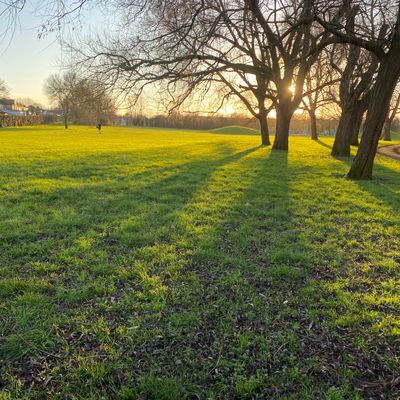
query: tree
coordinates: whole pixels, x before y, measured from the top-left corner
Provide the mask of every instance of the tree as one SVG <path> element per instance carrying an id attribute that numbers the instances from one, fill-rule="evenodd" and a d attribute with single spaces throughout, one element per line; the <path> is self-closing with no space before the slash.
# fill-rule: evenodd
<path id="1" fill-rule="evenodd" d="M 221 89 L 223 100 L 229 100 L 231 96 L 236 97 L 253 117 L 255 117 L 259 122 L 261 137 L 261 141 L 262 145 L 271 145 L 270 141 L 268 123 L 268 116 L 274 107 L 273 103 L 269 100 L 267 105 L 267 82 L 265 78 L 259 75 L 255 77 L 255 82 L 251 82 L 246 74 L 237 71 L 235 75 L 231 79 L 225 74 L 221 72 L 216 74 L 214 80 L 223 85 Z"/>
<path id="2" fill-rule="evenodd" d="M 371 93 L 371 98 L 361 141 L 359 148 L 348 175 L 352 179 L 371 179 L 374 160 L 377 150 L 380 135 L 385 121 L 388 108 L 396 85 L 400 76 L 400 3 L 397 6 L 396 18 L 392 23 L 392 28 L 390 33 L 384 43 L 380 42 L 370 42 L 381 61 L 380 67 L 378 71 L 375 84 Z"/>
<path id="3" fill-rule="evenodd" d="M 130 36 L 118 40 L 114 38 L 105 42 L 98 41 L 89 44 L 90 54 L 85 54 L 81 47 L 75 48 L 81 55 L 87 69 L 114 87 L 118 86 L 121 91 L 139 97 L 145 87 L 162 81 L 166 82 L 166 91 L 174 101 L 170 109 L 176 109 L 189 99 L 193 101 L 192 94 L 197 91 L 205 97 L 207 93 L 215 92 L 217 86 L 223 85 L 225 89 L 221 101 L 231 96 L 236 96 L 253 116 L 259 119 L 262 140 L 262 144 L 270 145 L 267 121 L 268 112 L 270 107 L 266 105 L 266 90 L 268 77 L 264 67 L 265 59 L 264 49 L 268 46 L 252 13 L 248 8 L 236 5 L 229 7 L 225 2 L 213 1 L 207 3 L 162 1 L 164 2 L 151 1 L 147 4 L 143 3 L 143 9 L 136 15 L 135 22 L 142 16 L 143 30 L 138 38 Z M 253 38 L 255 31 L 259 35 Z M 122 7 L 129 7 L 123 2 Z"/>
<path id="4" fill-rule="evenodd" d="M 52 102 L 56 102 L 59 108 L 61 108 L 64 122 L 65 129 L 68 129 L 68 121 L 73 103 L 78 99 L 78 95 L 77 91 L 79 86 L 80 80 L 77 73 L 73 71 L 67 71 L 62 74 L 52 74 L 47 80 L 45 84 L 45 90 L 46 94 Z"/>
<path id="5" fill-rule="evenodd" d="M 5 97 L 9 95 L 9 90 L 4 80 L 0 79 L 0 97 Z"/>
<path id="6" fill-rule="evenodd" d="M 181 98 L 188 98 L 188 94 L 215 81 L 224 81 L 242 101 L 248 97 L 231 87 L 227 76 L 235 75 L 235 81 L 258 99 L 257 115 L 266 130 L 265 101 L 271 102 L 277 113 L 275 142 L 273 148 L 287 150 L 290 121 L 303 97 L 305 79 L 320 50 L 332 40 L 332 34 L 313 23 L 314 0 L 279 0 L 272 2 L 262 0 L 206 1 L 139 0 L 135 2 L 119 2 L 129 19 L 123 23 L 124 29 L 118 37 L 92 40 L 85 48 L 80 44 L 72 47 L 80 54 L 80 62 L 95 74 L 119 89 L 140 94 L 144 87 L 165 80 L 171 93 L 182 92 Z M 132 32 L 126 32 L 126 26 L 133 25 L 143 27 Z M 332 20 L 341 15 L 331 11 Z"/>
<path id="7" fill-rule="evenodd" d="M 305 92 L 302 101 L 302 107 L 308 114 L 310 119 L 311 133 L 311 140 L 318 140 L 317 118 L 317 114 L 320 109 L 333 102 L 326 89 L 334 84 L 335 78 L 334 70 L 330 67 L 326 53 L 321 53 L 316 62 L 312 66 L 305 79 Z"/>
<path id="8" fill-rule="evenodd" d="M 338 92 L 338 103 L 341 109 L 341 114 L 332 149 L 332 155 L 337 156 L 350 156 L 350 145 L 358 146 L 359 142 L 359 134 L 363 118 L 368 106 L 374 81 L 374 76 L 379 64 L 374 56 L 372 61 L 367 60 L 370 57 L 362 57 L 361 47 L 351 45 L 346 53 L 347 55 L 347 62 L 343 69 L 336 65 L 336 69 L 341 75 L 341 79 Z"/>
<path id="9" fill-rule="evenodd" d="M 80 123 L 93 124 L 99 124 L 97 123 L 105 124 L 114 118 L 116 110 L 116 105 L 113 96 L 109 94 L 105 87 L 101 82 L 87 79 L 81 78 L 75 89 L 75 96 L 72 103 L 71 112 L 72 116 Z"/>
<path id="10" fill-rule="evenodd" d="M 104 84 L 98 80 L 88 79 L 81 76 L 75 71 L 71 70 L 60 74 L 54 74 L 49 77 L 45 85 L 45 90 L 51 101 L 56 102 L 62 111 L 65 129 L 68 129 L 68 121 L 72 119 L 81 123 L 95 124 L 100 123 L 104 124 L 115 116 L 116 107 L 114 98 L 108 92 Z"/>
<path id="11" fill-rule="evenodd" d="M 331 66 L 340 77 L 340 84 L 338 85 L 337 102 L 342 110 L 332 149 L 332 155 L 337 156 L 350 156 L 350 145 L 358 145 L 358 139 L 363 117 L 368 105 L 374 80 L 374 76 L 379 65 L 379 61 L 375 55 L 354 44 L 340 44 L 334 46 L 331 53 Z M 355 30 L 355 21 L 359 10 L 358 6 L 352 7 L 349 5 L 346 10 L 345 33 L 351 35 Z M 381 40 L 384 35 L 386 28 L 383 24 L 379 37 Z M 373 21 L 365 20 L 372 26 L 371 35 L 375 36 Z"/>
<path id="12" fill-rule="evenodd" d="M 360 1 L 360 16 L 372 13 L 375 21 L 385 28 L 386 34 L 384 38 L 373 38 L 362 17 L 351 32 L 346 32 L 346 28 L 325 21 L 321 16 L 316 16 L 316 20 L 327 30 L 337 36 L 338 40 L 366 49 L 376 56 L 380 63 L 372 90 L 366 118 L 359 148 L 348 175 L 351 179 L 371 179 L 374 161 L 381 133 L 392 96 L 400 75 L 400 33 L 400 2 L 383 1 Z"/>
<path id="13" fill-rule="evenodd" d="M 398 112 L 400 105 L 400 88 L 398 87 L 397 86 L 398 90 L 394 94 L 391 101 L 389 109 L 387 113 L 383 129 L 382 136 L 383 140 L 387 141 L 391 141 L 391 128 L 394 120 Z"/>

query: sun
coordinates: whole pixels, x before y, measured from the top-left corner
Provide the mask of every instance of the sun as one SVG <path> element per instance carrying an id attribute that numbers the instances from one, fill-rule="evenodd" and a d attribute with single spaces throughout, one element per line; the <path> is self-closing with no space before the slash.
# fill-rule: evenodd
<path id="1" fill-rule="evenodd" d="M 235 113 L 235 109 L 231 105 L 227 104 L 224 108 L 224 114 L 228 114 L 230 115 Z"/>

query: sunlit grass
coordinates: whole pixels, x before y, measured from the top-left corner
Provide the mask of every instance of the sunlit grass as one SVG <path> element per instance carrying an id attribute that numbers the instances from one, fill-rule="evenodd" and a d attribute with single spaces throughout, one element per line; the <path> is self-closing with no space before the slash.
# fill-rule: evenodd
<path id="1" fill-rule="evenodd" d="M 330 157 L 331 138 L 316 142 L 301 137 L 291 138 L 289 155 L 259 146 L 259 137 L 148 129 L 105 128 L 102 136 L 93 128 L 73 127 L 68 131 L 51 127 L 0 130 L 0 243 L 0 331 L 0 398 L 36 399 L 49 398 L 105 399 L 253 398 L 336 399 L 385 396 L 395 399 L 399 392 L 393 382 L 399 369 L 400 258 L 400 162 L 378 155 L 374 181 L 354 182 L 344 178 L 351 160 Z"/>

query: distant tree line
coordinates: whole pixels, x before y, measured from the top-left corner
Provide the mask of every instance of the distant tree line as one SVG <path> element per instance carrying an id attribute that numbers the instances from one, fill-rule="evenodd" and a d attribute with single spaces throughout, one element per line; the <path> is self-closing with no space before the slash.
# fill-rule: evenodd
<path id="1" fill-rule="evenodd" d="M 245 117 L 241 115 L 233 115 L 229 116 L 219 115 L 199 115 L 174 112 L 171 114 L 157 115 L 149 117 L 138 113 L 127 114 L 117 120 L 123 120 L 128 126 L 153 127 L 202 130 L 210 130 L 223 127 L 237 125 L 252 128 L 256 130 L 260 129 L 258 120 L 253 117 Z M 290 129 L 291 134 L 303 134 L 311 129 L 310 120 L 303 115 L 298 115 L 293 118 Z M 320 134 L 330 135 L 334 134 L 338 124 L 337 119 L 318 119 L 317 124 L 317 128 Z M 276 118 L 270 117 L 267 121 L 269 131 L 274 133 L 276 122 Z"/>
<path id="2" fill-rule="evenodd" d="M 185 114 L 175 112 L 169 115 L 168 114 L 160 115 L 156 115 L 148 117 L 142 114 L 125 115 L 123 118 L 129 126 L 146 126 L 171 128 L 188 129 L 209 130 L 231 125 L 238 125 L 256 129 L 258 129 L 258 122 L 253 118 L 248 118 L 241 116 L 221 116 L 215 115 L 209 116 Z"/>
<path id="3" fill-rule="evenodd" d="M 25 116 L 9 115 L 8 114 L 4 115 L 0 114 L 0 127 L 8 127 L 25 126 L 29 126 L 38 125 L 43 123 L 43 116 L 39 115 L 29 115 Z"/>

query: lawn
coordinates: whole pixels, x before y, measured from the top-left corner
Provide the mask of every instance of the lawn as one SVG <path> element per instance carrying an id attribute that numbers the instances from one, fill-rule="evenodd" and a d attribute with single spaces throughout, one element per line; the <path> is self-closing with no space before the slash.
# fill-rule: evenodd
<path id="1" fill-rule="evenodd" d="M 152 129 L 105 128 L 102 136 L 94 128 L 74 127 L 67 131 L 55 126 L 0 130 L 0 399 L 248 399 L 396 399 L 400 394 L 400 162 L 377 155 L 374 181 L 354 182 L 344 177 L 352 160 L 330 157 L 331 137 L 317 143 L 302 137 L 291 138 L 289 155 L 259 146 L 259 137 Z"/>

